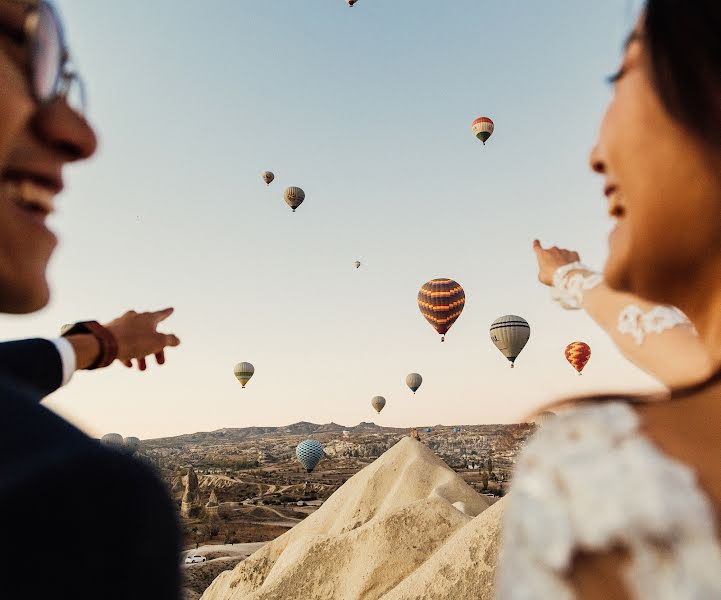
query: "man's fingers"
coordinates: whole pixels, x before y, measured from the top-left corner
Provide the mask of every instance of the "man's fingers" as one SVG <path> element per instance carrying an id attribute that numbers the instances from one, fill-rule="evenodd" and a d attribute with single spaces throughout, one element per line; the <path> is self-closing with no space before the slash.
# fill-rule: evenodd
<path id="1" fill-rule="evenodd" d="M 162 350 L 154 354 L 158 365 L 162 365 L 165 363 L 165 359 L 164 350 L 163 352 Z"/>
<path id="2" fill-rule="evenodd" d="M 145 371 L 147 367 L 146 360 L 144 357 L 137 359 L 138 369 L 141 371 Z"/>
<path id="3" fill-rule="evenodd" d="M 534 251 L 538 253 L 538 252 L 543 250 L 543 248 L 539 240 L 534 238 L 533 242 L 532 247 Z"/>
<path id="4" fill-rule="evenodd" d="M 168 308 L 151 313 L 152 317 L 156 324 L 161 322 L 166 319 L 175 312 L 173 307 L 168 307 Z"/>
<path id="5" fill-rule="evenodd" d="M 172 334 L 162 334 L 164 338 L 164 347 L 174 347 L 179 345 L 180 341 L 178 337 Z"/>
<path id="6" fill-rule="evenodd" d="M 121 361 L 126 367 L 131 368 L 132 368 L 132 361 L 130 360 L 123 360 Z"/>

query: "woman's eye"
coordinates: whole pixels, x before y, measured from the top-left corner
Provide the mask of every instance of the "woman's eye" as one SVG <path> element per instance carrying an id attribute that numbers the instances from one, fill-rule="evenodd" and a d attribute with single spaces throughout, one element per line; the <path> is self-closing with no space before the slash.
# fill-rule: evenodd
<path id="1" fill-rule="evenodd" d="M 617 72 L 607 77 L 607 82 L 612 85 L 619 81 L 621 79 L 625 72 L 625 68 L 621 67 Z"/>

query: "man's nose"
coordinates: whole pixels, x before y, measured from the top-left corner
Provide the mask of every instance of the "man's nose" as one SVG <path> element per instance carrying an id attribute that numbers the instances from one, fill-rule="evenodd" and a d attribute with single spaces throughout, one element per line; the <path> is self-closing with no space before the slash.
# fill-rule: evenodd
<path id="1" fill-rule="evenodd" d="M 35 132 L 39 139 L 61 155 L 66 162 L 86 159 L 93 155 L 97 147 L 97 139 L 93 129 L 85 118 L 71 108 L 64 99 L 60 98 L 39 109 L 36 115 L 34 125 Z"/>

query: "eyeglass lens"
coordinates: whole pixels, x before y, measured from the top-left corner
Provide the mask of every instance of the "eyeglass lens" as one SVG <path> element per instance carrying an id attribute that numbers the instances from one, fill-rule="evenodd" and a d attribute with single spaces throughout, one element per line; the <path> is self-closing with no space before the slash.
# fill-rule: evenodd
<path id="1" fill-rule="evenodd" d="M 33 37 L 32 57 L 33 63 L 33 84 L 35 92 L 41 101 L 48 101 L 57 93 L 61 72 L 64 48 L 58 20 L 51 7 L 45 3 L 41 3 L 38 8 L 37 28 Z"/>

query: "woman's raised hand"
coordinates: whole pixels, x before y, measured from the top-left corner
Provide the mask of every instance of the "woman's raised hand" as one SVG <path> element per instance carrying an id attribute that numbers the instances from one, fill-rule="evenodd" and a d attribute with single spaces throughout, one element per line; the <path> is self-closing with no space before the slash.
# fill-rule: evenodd
<path id="1" fill-rule="evenodd" d="M 537 239 L 533 241 L 533 249 L 535 253 L 539 268 L 538 277 L 539 281 L 545 285 L 551 286 L 553 275 L 557 269 L 567 264 L 580 261 L 580 255 L 575 251 L 559 248 L 555 246 L 550 248 L 544 249 L 541 245 L 540 241 Z"/>

